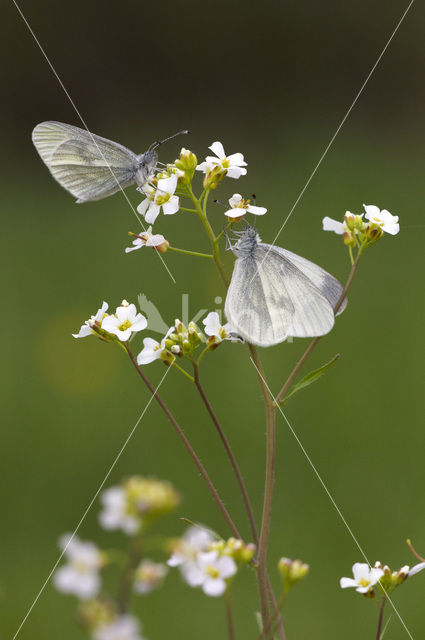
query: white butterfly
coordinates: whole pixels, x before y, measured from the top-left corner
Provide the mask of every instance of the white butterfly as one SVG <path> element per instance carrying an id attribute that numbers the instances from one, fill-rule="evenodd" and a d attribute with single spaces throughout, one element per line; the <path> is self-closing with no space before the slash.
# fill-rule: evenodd
<path id="1" fill-rule="evenodd" d="M 225 304 L 225 314 L 235 331 L 250 343 L 261 346 L 271 346 L 283 341 L 288 337 L 311 337 L 324 335 L 330 331 L 334 324 L 334 309 L 343 291 L 342 285 L 330 274 L 315 264 L 291 252 L 279 247 L 262 243 L 256 231 L 252 226 L 239 233 L 239 239 L 231 248 L 237 257 Z M 344 310 L 347 303 L 346 298 L 338 310 L 338 314 Z"/>
<path id="2" fill-rule="evenodd" d="M 108 196 L 135 183 L 140 187 L 144 186 L 157 167 L 158 156 L 155 150 L 165 140 L 154 143 L 147 152 L 137 155 L 122 145 L 75 126 L 53 121 L 39 123 L 33 130 L 32 139 L 36 149 L 54 177 L 64 188 L 77 198 L 77 203 L 100 199 Z"/>

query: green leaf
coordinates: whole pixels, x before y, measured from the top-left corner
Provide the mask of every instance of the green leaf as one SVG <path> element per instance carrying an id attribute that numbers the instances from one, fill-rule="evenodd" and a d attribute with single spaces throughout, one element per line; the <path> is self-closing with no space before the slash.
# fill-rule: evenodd
<path id="1" fill-rule="evenodd" d="M 284 404 L 289 398 L 302 389 L 308 386 L 320 378 L 328 369 L 334 365 L 339 358 L 341 354 L 336 354 L 331 360 L 323 365 L 319 368 L 314 370 L 309 373 L 299 382 L 294 384 L 290 389 L 288 393 L 285 397 L 280 404 Z"/>

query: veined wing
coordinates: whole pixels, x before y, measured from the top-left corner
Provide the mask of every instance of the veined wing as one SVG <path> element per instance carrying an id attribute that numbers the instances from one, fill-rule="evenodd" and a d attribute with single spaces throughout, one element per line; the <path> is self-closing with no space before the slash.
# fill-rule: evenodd
<path id="1" fill-rule="evenodd" d="M 32 138 L 38 152 L 52 174 L 58 182 L 81 202 L 103 198 L 110 195 L 134 182 L 138 166 L 137 156 L 124 146 L 74 126 L 57 122 L 51 121 L 39 124 L 34 129 Z"/>
<path id="2" fill-rule="evenodd" d="M 288 260 L 293 264 L 319 289 L 322 294 L 329 302 L 334 309 L 343 291 L 343 287 L 337 279 L 329 273 L 314 263 L 292 252 L 277 246 L 262 244 L 266 248 L 276 252 Z M 347 305 L 347 299 L 346 297 L 336 315 L 338 315 L 344 311 Z"/>
<path id="3" fill-rule="evenodd" d="M 248 341 L 261 346 L 269 346 L 284 341 L 288 336 L 299 337 L 312 337 L 325 334 L 330 331 L 334 323 L 334 315 L 332 306 L 315 284 L 286 257 L 272 249 L 268 245 L 260 244 L 249 258 L 239 258 L 236 262 L 226 302 L 225 312 L 228 319 L 237 331 Z"/>

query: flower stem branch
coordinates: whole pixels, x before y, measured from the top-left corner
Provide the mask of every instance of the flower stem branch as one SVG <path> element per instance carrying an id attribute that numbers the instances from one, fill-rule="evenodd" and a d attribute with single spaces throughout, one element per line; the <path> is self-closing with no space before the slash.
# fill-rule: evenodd
<path id="1" fill-rule="evenodd" d="M 117 599 L 118 606 L 121 613 L 125 613 L 128 607 L 132 589 L 134 572 L 140 562 L 142 554 L 142 542 L 140 537 L 134 537 L 131 543 L 131 546 L 129 550 L 128 559 L 123 571 L 121 577 Z"/>
<path id="2" fill-rule="evenodd" d="M 322 336 L 318 336 L 312 340 L 304 353 L 298 361 L 276 397 L 275 404 L 278 405 L 284 400 L 287 392 L 296 376 L 312 352 Z M 346 283 L 342 293 L 334 308 L 334 313 L 336 314 L 344 301 L 351 286 L 361 255 L 359 251 L 352 266 Z"/>
<path id="3" fill-rule="evenodd" d="M 198 390 L 204 404 L 214 424 L 225 449 L 240 488 L 245 506 L 254 542 L 257 547 L 258 544 L 258 533 L 252 506 L 245 483 L 236 459 L 226 435 L 210 402 L 201 383 L 199 373 L 199 368 L 196 362 L 193 362 L 194 376 L 194 382 Z"/>
<path id="4" fill-rule="evenodd" d="M 138 365 L 136 359 L 127 344 L 126 349 L 132 363 L 142 380 L 162 409 L 171 423 L 197 467 L 208 487 L 221 512 L 234 536 L 240 539 L 241 537 L 239 532 L 220 496 L 201 461 L 189 441 L 187 437 L 161 397 L 148 379 Z"/>
<path id="5" fill-rule="evenodd" d="M 170 246 L 168 246 L 167 250 L 189 255 L 193 255 L 192 256 L 205 258 L 214 259 L 214 257 L 212 254 L 208 254 L 182 249 Z"/>

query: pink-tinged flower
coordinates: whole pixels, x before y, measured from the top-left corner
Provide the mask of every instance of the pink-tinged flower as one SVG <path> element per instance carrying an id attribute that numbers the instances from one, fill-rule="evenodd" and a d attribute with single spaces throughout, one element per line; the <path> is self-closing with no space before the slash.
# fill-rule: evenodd
<path id="1" fill-rule="evenodd" d="M 148 247 L 159 247 L 164 246 L 169 244 L 162 234 L 152 234 L 152 225 L 147 230 L 140 234 L 132 241 L 133 247 L 127 247 L 124 252 L 128 253 L 141 248 L 145 246 Z"/>
<path id="2" fill-rule="evenodd" d="M 244 160 L 244 156 L 240 153 L 236 153 L 229 156 L 226 156 L 223 146 L 221 142 L 216 141 L 209 147 L 216 156 L 207 156 L 205 161 L 196 167 L 196 170 L 208 173 L 215 167 L 219 167 L 224 170 L 226 170 L 226 176 L 237 179 L 243 175 L 246 175 L 247 171 L 245 168 L 247 164 Z"/>
<path id="3" fill-rule="evenodd" d="M 370 568 L 367 563 L 355 563 L 352 568 L 354 577 L 350 578 L 344 577 L 340 579 L 340 584 L 341 588 L 354 587 L 360 593 L 367 593 L 380 579 L 384 575 L 384 571 L 380 568 Z"/>

